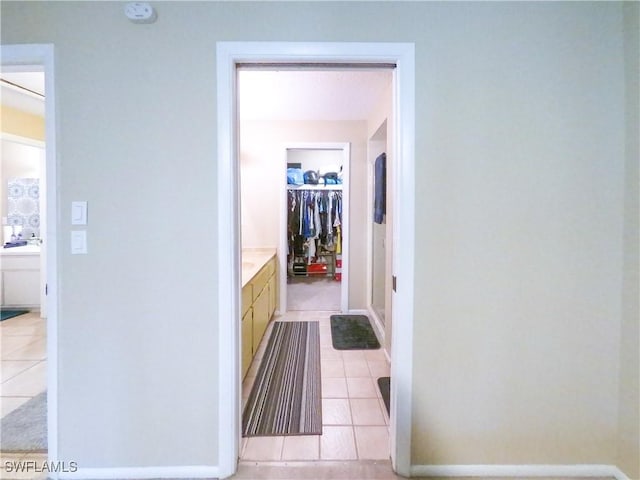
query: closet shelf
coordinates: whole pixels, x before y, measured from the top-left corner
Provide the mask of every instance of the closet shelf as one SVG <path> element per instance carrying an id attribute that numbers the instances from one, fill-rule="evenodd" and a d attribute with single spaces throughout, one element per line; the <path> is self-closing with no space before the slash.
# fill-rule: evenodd
<path id="1" fill-rule="evenodd" d="M 287 184 L 287 189 L 292 191 L 301 190 L 324 190 L 328 191 L 333 190 L 342 191 L 344 185 L 340 184 L 326 184 L 328 185 L 321 184 L 315 185 L 309 184 L 299 185 Z"/>

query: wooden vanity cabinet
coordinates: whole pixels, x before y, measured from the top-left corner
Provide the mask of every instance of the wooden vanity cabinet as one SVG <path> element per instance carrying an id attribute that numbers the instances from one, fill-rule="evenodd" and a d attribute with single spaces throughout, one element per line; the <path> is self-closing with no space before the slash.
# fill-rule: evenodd
<path id="1" fill-rule="evenodd" d="M 277 291 L 276 272 L 276 258 L 272 257 L 242 289 L 242 318 L 241 333 L 242 339 L 241 343 L 242 349 L 242 377 L 246 376 L 248 370 L 276 308 Z"/>

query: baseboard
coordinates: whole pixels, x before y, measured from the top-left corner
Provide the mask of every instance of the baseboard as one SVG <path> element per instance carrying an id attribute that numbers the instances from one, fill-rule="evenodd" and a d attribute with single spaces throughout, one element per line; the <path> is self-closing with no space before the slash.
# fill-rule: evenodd
<path id="1" fill-rule="evenodd" d="M 600 465 L 581 464 L 577 465 L 412 465 L 411 470 L 411 476 L 424 477 L 436 476 L 443 477 L 509 477 L 513 478 L 522 477 L 564 477 L 568 478 L 575 477 L 610 477 L 619 480 L 629 480 L 620 470 L 613 466 L 607 465 Z"/>
<path id="2" fill-rule="evenodd" d="M 216 479 L 220 477 L 220 469 L 216 466 L 172 466 L 160 467 L 157 466 L 153 467 L 134 467 L 112 468 L 79 468 L 74 472 L 58 473 L 58 479 L 108 480 L 115 479 L 152 479 L 173 478 L 171 479 L 183 478 L 194 479 L 199 478 Z"/>
<path id="3" fill-rule="evenodd" d="M 583 465 L 412 465 L 411 470 L 411 477 L 509 477 L 513 478 L 524 477 L 563 477 L 567 478 L 578 477 L 586 478 L 591 477 L 609 477 L 619 480 L 631 480 L 621 470 L 614 466 L 582 464 Z M 113 468 L 79 468 L 74 472 L 59 472 L 58 479 L 109 480 L 119 479 L 158 479 L 169 478 L 176 479 L 183 478 L 194 479 L 199 478 L 216 479 L 220 477 L 220 469 L 216 466 L 170 466 L 166 467 L 135 467 Z"/>
<path id="4" fill-rule="evenodd" d="M 369 316 L 373 320 L 372 325 L 379 341 L 382 349 L 388 362 L 391 363 L 391 359 L 388 351 L 385 346 L 386 343 L 384 327 L 380 319 L 374 310 L 370 307 L 366 310 L 360 310 L 353 312 Z"/>
<path id="5" fill-rule="evenodd" d="M 632 480 L 627 475 L 618 468 L 616 467 L 612 467 L 614 471 L 614 475 L 616 479 L 617 480 Z"/>

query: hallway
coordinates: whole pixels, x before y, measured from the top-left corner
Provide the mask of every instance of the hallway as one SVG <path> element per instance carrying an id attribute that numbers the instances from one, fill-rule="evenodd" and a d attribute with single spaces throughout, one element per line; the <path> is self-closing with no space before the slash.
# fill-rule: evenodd
<path id="1" fill-rule="evenodd" d="M 320 321 L 321 376 L 322 380 L 322 413 L 323 435 L 262 437 L 243 438 L 242 443 L 241 459 L 247 461 L 269 462 L 321 460 L 333 461 L 342 460 L 389 460 L 389 418 L 377 385 L 377 378 L 390 375 L 389 364 L 382 349 L 341 351 L 333 349 L 331 338 L 330 315 L 337 312 L 321 311 L 294 311 L 279 317 L 274 317 L 274 321 Z M 269 337 L 272 321 L 243 383 L 242 399 L 244 408 Z"/>

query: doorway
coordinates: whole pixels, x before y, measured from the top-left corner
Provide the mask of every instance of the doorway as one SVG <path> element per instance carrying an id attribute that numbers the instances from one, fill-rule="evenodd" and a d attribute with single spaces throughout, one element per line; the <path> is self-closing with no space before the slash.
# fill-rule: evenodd
<path id="1" fill-rule="evenodd" d="M 2 61 L 2 72 L 37 72 L 44 75 L 44 89 L 45 93 L 44 104 L 44 141 L 45 157 L 42 174 L 42 187 L 39 193 L 43 200 L 40 215 L 41 240 L 41 284 L 39 288 L 40 293 L 44 298 L 40 300 L 41 309 L 46 316 L 46 340 L 41 341 L 46 359 L 45 375 L 46 379 L 46 402 L 42 408 L 46 411 L 46 436 L 44 440 L 47 460 L 53 462 L 58 460 L 57 441 L 58 426 L 57 407 L 57 251 L 56 245 L 57 191 L 57 183 L 55 133 L 55 101 L 53 61 L 54 63 L 53 45 L 9 45 L 0 47 L 0 57 Z"/>
<path id="2" fill-rule="evenodd" d="M 218 60 L 219 204 L 225 207 L 219 209 L 219 227 L 221 232 L 219 244 L 219 298 L 229 298 L 232 302 L 219 302 L 219 318 L 230 320 L 221 322 L 219 350 L 221 363 L 233 366 L 220 372 L 220 433 L 219 452 L 221 477 L 231 475 L 236 469 L 239 444 L 240 409 L 238 313 L 240 308 L 239 293 L 240 256 L 239 251 L 240 225 L 238 213 L 238 171 L 236 91 L 235 77 L 237 66 L 242 62 L 334 63 L 369 63 L 398 65 L 394 75 L 394 98 L 396 126 L 399 136 L 394 157 L 403 166 L 398 171 L 395 190 L 399 198 L 393 205 L 404 209 L 393 217 L 399 228 L 394 228 L 395 244 L 399 246 L 394 263 L 394 273 L 402 278 L 403 288 L 397 289 L 393 315 L 397 318 L 399 314 L 406 320 L 394 330 L 394 342 L 400 346 L 393 349 L 390 426 L 392 465 L 397 472 L 408 476 L 410 472 L 411 350 L 411 337 L 413 313 L 413 200 L 414 196 L 413 175 L 413 110 L 414 88 L 414 48 L 412 44 L 354 44 L 244 43 L 224 42 L 218 44 Z M 231 391 L 236 395 L 222 394 Z"/>
<path id="3" fill-rule="evenodd" d="M 243 265 L 249 264 L 257 249 L 269 250 L 277 236 L 279 241 L 278 260 L 283 268 L 279 288 L 282 300 L 271 325 L 274 329 L 289 321 L 315 325 L 319 330 L 321 374 L 318 378 L 318 404 L 322 404 L 321 433 L 285 436 L 274 433 L 258 439 L 244 430 L 240 458 L 244 461 L 389 460 L 388 414 L 377 385 L 377 378 L 389 376 L 389 363 L 382 350 L 342 352 L 332 347 L 330 317 L 341 312 L 349 313 L 349 305 L 365 310 L 364 294 L 368 212 L 363 207 L 367 198 L 366 155 L 369 117 L 390 103 L 392 68 L 301 68 L 256 67 L 247 65 L 238 70 L 238 81 L 242 251 Z M 273 357 L 265 354 L 265 345 L 271 337 L 270 330 L 262 336 L 255 326 L 263 321 L 260 307 L 243 303 L 242 355 L 251 350 L 251 362 L 244 360 L 242 399 L 243 425 L 259 421 L 246 411 L 262 411 L 252 399 L 269 395 L 271 382 L 263 382 L 259 369 Z M 349 296 L 350 276 L 360 295 Z M 352 272 L 349 253 L 355 251 L 355 267 Z M 351 199 L 360 207 L 350 211 Z M 247 337 L 250 329 L 253 333 L 250 346 Z M 264 98 L 269 98 L 269 108 L 264 107 Z M 255 345 L 256 331 L 262 342 Z M 278 215 L 280 228 L 274 235 Z M 357 174 L 354 179 L 350 174 L 352 166 Z M 346 97 L 353 99 L 351 103 L 341 101 Z"/>
<path id="4" fill-rule="evenodd" d="M 40 139 L 2 132 L 0 135 L 2 163 L 1 181 L 2 231 L 0 235 L 3 244 L 27 242 L 22 252 L 22 247 L 3 251 L 24 260 L 29 253 L 41 260 L 26 268 L 3 270 L 2 306 L 10 308 L 21 308 L 39 311 L 41 318 L 46 318 L 46 298 L 44 294 L 46 273 L 46 246 L 40 241 L 46 234 L 46 225 L 42 213 L 46 211 L 46 186 L 45 143 Z M 16 101 L 18 110 L 11 110 L 7 115 L 22 115 L 29 112 L 21 109 L 19 96 Z M 36 73 L 27 77 L 38 83 L 44 83 L 44 74 Z M 11 73 L 1 72 L 0 79 L 15 78 Z M 44 118 L 44 108 L 34 118 Z M 3 90 L 7 87 L 2 82 Z M 19 133 L 27 135 L 27 131 Z"/>
<path id="5" fill-rule="evenodd" d="M 349 303 L 349 243 L 350 143 L 312 143 L 287 145 L 285 149 L 286 174 L 285 199 L 286 212 L 282 213 L 280 255 L 282 259 L 286 259 L 286 282 L 281 283 L 281 303 L 283 311 L 347 311 Z M 317 202 L 320 207 L 312 238 L 305 238 L 305 221 L 300 222 L 300 207 L 307 199 Z M 305 183 L 304 172 L 316 172 L 318 177 L 310 183 Z"/>

